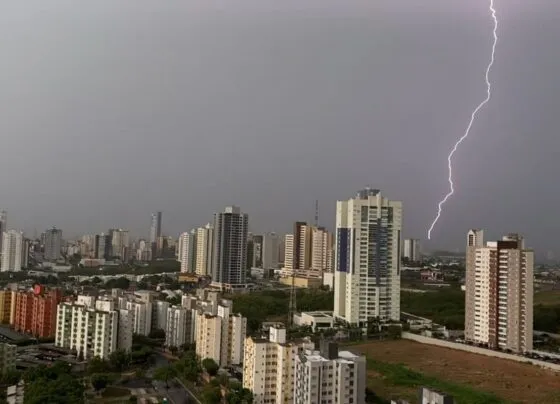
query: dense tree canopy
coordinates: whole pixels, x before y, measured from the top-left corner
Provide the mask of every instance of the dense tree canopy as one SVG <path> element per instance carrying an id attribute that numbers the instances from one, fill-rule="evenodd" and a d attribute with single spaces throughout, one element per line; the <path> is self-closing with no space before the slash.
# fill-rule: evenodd
<path id="1" fill-rule="evenodd" d="M 25 387 L 24 404 L 77 404 L 84 403 L 84 384 L 81 379 L 71 374 L 71 366 L 62 362 L 57 362 L 52 367 L 42 366 L 28 370 L 24 375 L 24 379 L 26 383 Z"/>

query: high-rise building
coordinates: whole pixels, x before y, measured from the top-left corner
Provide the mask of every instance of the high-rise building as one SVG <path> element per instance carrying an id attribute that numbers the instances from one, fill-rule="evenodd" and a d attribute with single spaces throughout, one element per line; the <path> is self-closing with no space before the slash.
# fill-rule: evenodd
<path id="1" fill-rule="evenodd" d="M 263 235 L 262 252 L 262 267 L 265 269 L 277 269 L 278 267 L 279 244 L 280 242 L 278 235 L 275 233 L 266 233 Z"/>
<path id="2" fill-rule="evenodd" d="M 348 323 L 363 327 L 369 319 L 377 317 L 382 320 L 398 321 L 400 317 L 400 256 L 402 217 L 402 203 L 384 198 L 379 191 L 368 188 L 359 192 L 355 198 L 337 202 L 336 228 L 334 316 Z"/>
<path id="3" fill-rule="evenodd" d="M 214 229 L 210 223 L 205 226 L 197 229 L 196 234 L 196 261 L 195 270 L 196 274 L 203 276 L 211 274 L 212 268 L 214 233 Z"/>
<path id="4" fill-rule="evenodd" d="M 3 245 L 1 267 L 1 271 L 19 271 L 22 269 L 24 249 L 24 244 L 23 233 L 14 230 L 10 230 L 3 233 Z"/>
<path id="5" fill-rule="evenodd" d="M 278 403 L 293 403 L 295 358 L 305 350 L 310 350 L 314 348 L 314 344 L 310 339 L 291 342 L 286 341 L 286 328 L 279 326 L 274 326 L 269 329 L 269 338 L 263 338 L 247 337 L 244 348 L 243 371 L 243 387 L 249 389 L 253 394 L 255 404 Z"/>
<path id="6" fill-rule="evenodd" d="M 419 262 L 421 259 L 420 241 L 417 239 L 405 239 L 403 245 L 403 252 L 402 256 L 409 261 L 414 262 Z"/>
<path id="7" fill-rule="evenodd" d="M 232 206 L 226 208 L 224 212 L 215 214 L 214 223 L 214 253 L 212 265 L 212 281 L 223 286 L 245 284 L 246 279 L 247 257 L 248 215 L 240 211 L 239 207 Z"/>
<path id="8" fill-rule="evenodd" d="M 310 268 L 311 270 L 332 272 L 334 255 L 333 257 L 333 249 L 334 239 L 333 235 L 324 228 L 320 227 L 312 227 L 311 232 L 311 257 Z"/>
<path id="9" fill-rule="evenodd" d="M 362 355 L 357 355 L 348 351 L 340 351 L 335 343 L 323 341 L 320 351 L 306 351 L 295 357 L 295 369 L 294 404 L 332 403 L 337 404 L 365 404 L 366 392 L 366 358 Z"/>
<path id="10" fill-rule="evenodd" d="M 479 230 L 471 230 L 467 234 L 465 316 L 465 340 L 477 343 L 486 344 L 491 348 L 507 349 L 516 352 L 524 352 L 531 351 L 533 347 L 533 284 L 534 252 L 525 248 L 523 238 L 516 234 L 505 235 L 502 240 L 488 242 L 483 246 L 483 232 Z"/>
<path id="11" fill-rule="evenodd" d="M 3 250 L 3 233 L 7 231 L 7 212 L 3 210 L 1 211 L 0 212 L 0 254 Z"/>
<path id="12" fill-rule="evenodd" d="M 263 235 L 255 235 L 254 233 L 251 237 L 252 245 L 252 253 L 250 265 L 251 268 L 263 268 Z"/>
<path id="13" fill-rule="evenodd" d="M 112 242 L 110 234 L 101 233 L 101 234 L 95 236 L 95 258 L 100 259 L 105 259 L 107 260 L 111 258 L 112 254 Z"/>
<path id="14" fill-rule="evenodd" d="M 156 213 L 152 213 L 151 217 L 150 238 L 150 243 L 153 244 L 157 243 L 158 238 L 162 235 L 162 212 L 154 212 Z"/>
<path id="15" fill-rule="evenodd" d="M 299 270 L 332 271 L 333 251 L 333 238 L 332 234 L 322 227 L 311 226 L 304 222 L 296 222 L 292 234 L 286 235 L 285 242 L 285 252 L 284 267 L 289 270 Z"/>
<path id="16" fill-rule="evenodd" d="M 117 257 L 122 260 L 126 260 L 126 251 L 129 246 L 129 233 L 127 230 L 119 229 L 111 229 L 109 232 L 111 243 L 111 257 Z"/>
<path id="17" fill-rule="evenodd" d="M 53 227 L 45 232 L 44 241 L 44 259 L 47 261 L 55 261 L 61 258 L 62 236 L 62 230 Z"/>
<path id="18" fill-rule="evenodd" d="M 196 249 L 197 247 L 197 233 L 195 230 L 191 230 L 191 232 L 186 232 L 181 234 L 179 238 L 178 245 L 178 259 L 181 264 L 181 272 L 185 273 L 190 271 L 190 273 L 195 272 L 197 253 Z"/>

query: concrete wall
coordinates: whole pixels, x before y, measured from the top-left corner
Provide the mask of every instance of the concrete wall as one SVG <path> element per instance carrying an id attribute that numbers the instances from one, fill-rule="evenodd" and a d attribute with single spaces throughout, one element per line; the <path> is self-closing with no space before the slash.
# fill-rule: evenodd
<path id="1" fill-rule="evenodd" d="M 420 343 L 434 345 L 447 348 L 469 352 L 477 354 L 511 360 L 519 362 L 528 363 L 544 368 L 560 372 L 560 364 L 556 364 L 507 353 L 481 348 L 474 346 L 432 338 L 422 336 L 410 333 L 402 332 L 402 338 L 405 339 L 415 341 Z"/>

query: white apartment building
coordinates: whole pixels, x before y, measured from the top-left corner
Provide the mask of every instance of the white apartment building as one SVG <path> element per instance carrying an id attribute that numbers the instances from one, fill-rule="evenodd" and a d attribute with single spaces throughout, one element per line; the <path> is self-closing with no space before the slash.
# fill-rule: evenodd
<path id="1" fill-rule="evenodd" d="M 88 305 L 92 300 L 85 298 L 73 303 L 60 303 L 57 308 L 57 316 L 55 345 L 61 347 L 74 350 L 85 359 L 90 359 L 97 356 L 104 359 L 108 358 L 110 354 L 118 349 L 130 350 L 132 343 L 132 330 L 127 324 L 127 319 L 123 315 L 123 321 L 119 322 L 119 311 L 115 309 L 115 303 L 110 300 L 97 300 L 94 305 Z"/>
<path id="2" fill-rule="evenodd" d="M 363 327 L 370 318 L 378 317 L 382 320 L 398 321 L 400 317 L 400 255 L 402 220 L 402 203 L 384 198 L 379 191 L 368 188 L 359 192 L 355 198 L 337 202 L 336 227 L 334 316 L 348 323 Z"/>
<path id="3" fill-rule="evenodd" d="M 119 297 L 118 302 L 119 308 L 129 310 L 132 317 L 133 333 L 146 336 L 150 334 L 152 326 L 152 302 L 144 301 L 137 299 L 130 295 Z"/>
<path id="4" fill-rule="evenodd" d="M 178 259 L 181 263 L 181 273 L 191 272 L 195 272 L 196 254 L 196 231 L 192 230 L 191 232 L 186 232 L 181 234 L 178 241 Z"/>
<path id="5" fill-rule="evenodd" d="M 214 236 L 214 231 L 213 227 L 210 223 L 196 230 L 196 251 L 195 268 L 194 272 L 198 275 L 202 276 L 211 275 L 213 254 Z"/>
<path id="6" fill-rule="evenodd" d="M 313 227 L 311 231 L 311 258 L 310 269 L 314 270 L 332 272 L 333 266 L 333 235 L 325 229 L 320 227 Z"/>
<path id="7" fill-rule="evenodd" d="M 248 337 L 245 342 L 243 365 L 243 387 L 253 391 L 254 404 L 277 403 L 293 403 L 295 363 L 295 357 L 306 349 L 313 349 L 314 345 L 310 340 L 301 340 L 297 342 L 286 342 L 286 330 L 282 327 L 270 327 L 268 339 Z"/>
<path id="8" fill-rule="evenodd" d="M 168 315 L 168 311 L 170 307 L 170 303 L 166 301 L 154 301 L 152 304 L 153 310 L 152 317 L 153 315 L 152 322 L 153 326 L 157 329 L 166 330 L 167 326 Z"/>
<path id="9" fill-rule="evenodd" d="M 470 230 L 467 236 L 467 256 L 465 294 L 465 340 L 486 344 L 491 348 L 509 349 L 515 352 L 527 352 L 533 349 L 533 286 L 534 252 L 525 248 L 523 238 L 516 234 L 505 236 L 500 241 L 483 242 L 483 232 L 479 230 Z"/>
<path id="10" fill-rule="evenodd" d="M 344 404 L 365 404 L 366 380 L 366 358 L 347 351 L 339 351 L 335 343 L 325 343 L 320 352 L 308 350 L 296 356 L 295 361 L 295 367 L 294 404 L 314 404 L 321 403 Z"/>
<path id="11" fill-rule="evenodd" d="M 167 347 L 179 347 L 186 343 L 192 342 L 190 338 L 190 329 L 192 324 L 190 320 L 191 312 L 185 308 L 176 306 L 171 306 L 167 312 L 167 322 L 165 330 L 166 334 L 166 339 L 165 343 Z"/>
<path id="12" fill-rule="evenodd" d="M 223 300 L 217 305 L 217 316 L 205 311 L 202 305 L 197 311 L 195 317 L 195 327 L 196 347 L 197 353 L 201 359 L 210 358 L 214 359 L 220 366 L 225 366 L 238 365 L 242 363 L 246 333 L 247 322 L 246 318 L 236 314 L 231 314 L 231 301 Z"/>
<path id="13" fill-rule="evenodd" d="M 295 267 L 294 256 L 294 234 L 286 234 L 284 238 L 284 268 L 292 271 Z"/>
<path id="14" fill-rule="evenodd" d="M 403 251 L 402 256 L 410 261 L 415 262 L 419 262 L 421 259 L 420 241 L 417 239 L 405 239 L 403 243 Z"/>
<path id="15" fill-rule="evenodd" d="M 220 317 L 199 311 L 196 315 L 195 324 L 195 333 L 196 355 L 202 360 L 209 358 L 213 359 L 216 363 L 220 364 L 221 360 L 222 328 L 222 322 Z"/>
<path id="16" fill-rule="evenodd" d="M 14 230 L 10 230 L 3 233 L 2 252 L 1 271 L 20 271 L 22 267 L 24 250 L 23 233 Z"/>

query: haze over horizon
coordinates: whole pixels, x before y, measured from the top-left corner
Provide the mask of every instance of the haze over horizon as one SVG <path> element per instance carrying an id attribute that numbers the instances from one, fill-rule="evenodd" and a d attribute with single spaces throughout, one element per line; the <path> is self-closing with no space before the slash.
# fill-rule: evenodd
<path id="1" fill-rule="evenodd" d="M 235 2 L 122 0 L 80 3 L 64 0 L 18 2 L 7 0 L 0 14 L 0 87 L 0 126 L 2 154 L 0 161 L 0 208 L 8 211 L 8 227 L 39 232 L 55 224 L 66 236 L 103 231 L 110 227 L 128 228 L 135 236 L 147 236 L 152 211 L 163 210 L 164 232 L 172 236 L 210 221 L 213 213 L 235 203 L 249 214 L 252 231 L 288 232 L 294 220 L 313 220 L 315 199 L 320 201 L 321 223 L 332 228 L 336 200 L 348 199 L 365 186 L 379 188 L 386 197 L 404 202 L 404 236 L 424 239 L 438 202 L 447 190 L 446 158 L 450 149 L 465 128 L 473 108 L 485 95 L 484 71 L 489 57 L 492 24 L 486 0 L 424 0 L 420 6 L 416 0 L 287 0 L 239 0 Z M 560 224 L 554 212 L 560 201 L 555 179 L 559 166 L 554 155 L 560 144 L 558 110 L 560 103 L 560 53 L 558 15 L 560 4 L 555 0 L 495 0 L 500 22 L 496 64 L 492 70 L 493 98 L 480 115 L 469 138 L 455 156 L 456 193 L 449 201 L 427 248 L 462 249 L 468 228 L 483 227 L 489 239 L 514 231 L 522 233 L 537 252 L 560 251 L 554 239 Z"/>

